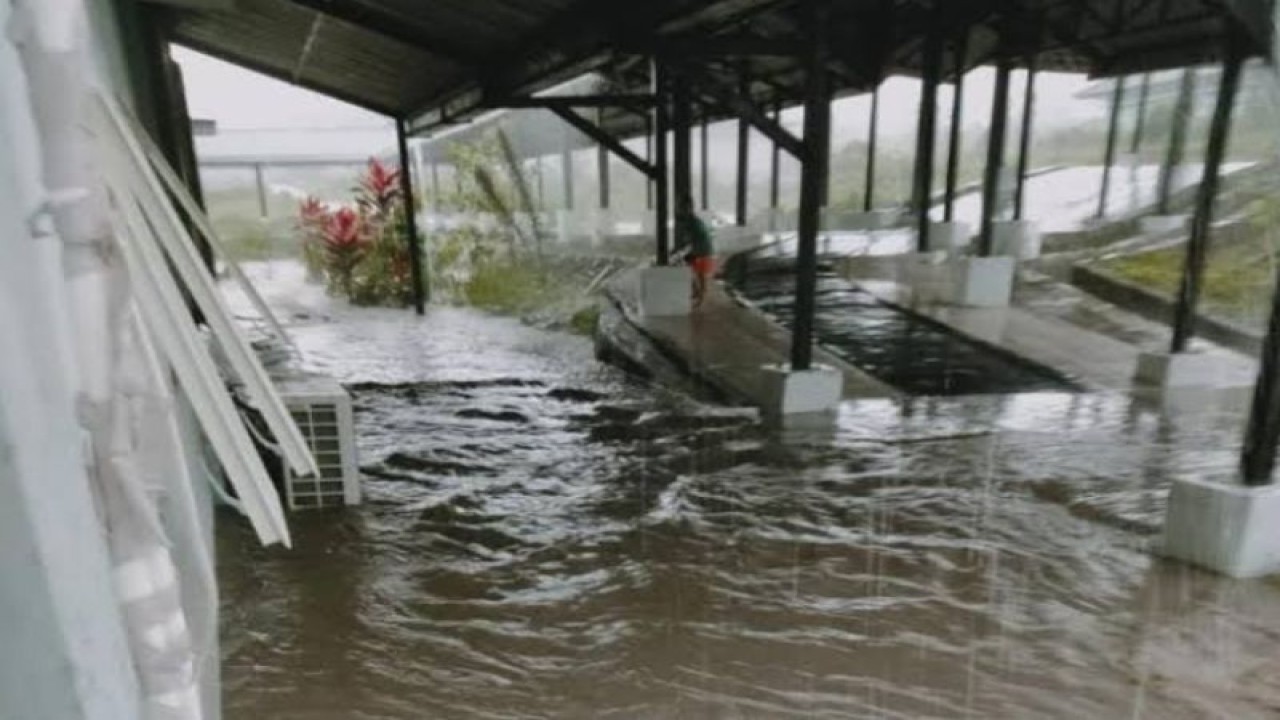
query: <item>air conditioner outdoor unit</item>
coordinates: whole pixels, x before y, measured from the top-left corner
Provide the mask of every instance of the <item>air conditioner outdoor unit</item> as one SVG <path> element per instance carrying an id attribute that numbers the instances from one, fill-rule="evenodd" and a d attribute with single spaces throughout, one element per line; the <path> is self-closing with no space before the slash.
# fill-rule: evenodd
<path id="1" fill-rule="evenodd" d="M 313 376 L 285 378 L 277 381 L 281 397 L 311 449 L 320 471 L 319 477 L 299 476 L 285 467 L 283 480 L 288 507 L 293 510 L 360 504 L 361 498 L 351 396 L 332 378 Z"/>

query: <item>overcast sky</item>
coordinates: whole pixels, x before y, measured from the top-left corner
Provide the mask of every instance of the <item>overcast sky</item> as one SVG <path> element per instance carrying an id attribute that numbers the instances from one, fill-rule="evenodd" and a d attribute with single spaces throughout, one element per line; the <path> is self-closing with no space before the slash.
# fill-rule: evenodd
<path id="1" fill-rule="evenodd" d="M 174 48 L 174 56 L 183 68 L 191 115 L 196 118 L 216 120 L 220 129 L 372 127 L 387 126 L 389 119 L 183 48 Z M 1081 101 L 1073 96 L 1089 82 L 1081 75 L 1042 73 L 1037 80 L 1037 127 L 1042 129 L 1071 124 L 1101 116 L 1105 109 L 1099 102 Z M 886 137 L 912 134 L 918 110 L 920 83 L 914 79 L 892 78 L 883 85 L 881 96 L 881 127 Z M 869 99 L 865 96 L 838 101 L 833 112 L 833 145 L 837 147 L 866 136 Z M 966 83 L 964 124 L 968 126 L 988 124 L 994 72 L 984 67 L 971 73 Z M 1012 105 L 1016 110 L 1021 105 L 1023 74 L 1015 72 Z M 950 86 L 942 87 L 940 99 L 949 114 Z M 798 113 L 787 124 L 799 125 Z"/>

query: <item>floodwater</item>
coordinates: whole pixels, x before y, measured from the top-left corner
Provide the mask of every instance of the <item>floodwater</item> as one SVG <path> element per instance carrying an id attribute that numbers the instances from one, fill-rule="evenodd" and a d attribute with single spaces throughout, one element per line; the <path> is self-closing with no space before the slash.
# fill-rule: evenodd
<path id="1" fill-rule="evenodd" d="M 644 384 L 593 360 L 589 341 L 466 310 L 435 308 L 422 320 L 404 312 L 332 310 L 291 317 L 308 367 L 336 374 L 354 393 L 366 503 L 359 508 L 291 515 L 295 549 L 260 549 L 243 521 L 226 513 L 218 526 L 226 715 L 230 720 L 472 718 L 1262 718 L 1280 715 L 1280 589 L 1272 583 L 1229 581 L 1153 558 L 1148 549 L 1174 472 L 1216 473 L 1231 468 L 1240 430 L 1239 398 L 1201 397 L 1175 413 L 1121 396 L 1054 393 L 847 404 L 831 433 L 780 435 L 762 429 L 748 412 L 707 406 Z M 298 302 L 291 290 L 273 300 Z"/>

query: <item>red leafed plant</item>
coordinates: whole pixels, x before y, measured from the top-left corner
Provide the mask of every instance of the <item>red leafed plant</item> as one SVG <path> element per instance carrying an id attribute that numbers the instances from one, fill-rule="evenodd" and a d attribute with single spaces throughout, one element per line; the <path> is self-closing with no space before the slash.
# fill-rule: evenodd
<path id="1" fill-rule="evenodd" d="M 400 198 L 400 169 L 386 166 L 375 158 L 369 160 L 365 173 L 360 179 L 357 190 L 357 201 L 362 210 L 369 214 L 384 218 L 393 211 Z"/>
<path id="2" fill-rule="evenodd" d="M 400 170 L 371 158 L 353 189 L 355 202 L 343 205 L 337 211 L 316 198 L 308 198 L 299 205 L 297 224 L 303 247 L 303 255 L 312 278 L 325 278 L 330 291 L 360 305 L 404 305 L 412 300 L 411 256 L 408 248 L 405 206 L 400 186 Z"/>
<path id="3" fill-rule="evenodd" d="M 370 243 L 369 226 L 361 215 L 351 208 L 343 208 L 328 216 L 322 236 L 327 256 L 327 266 L 334 280 L 349 298 L 354 292 L 354 274 Z"/>

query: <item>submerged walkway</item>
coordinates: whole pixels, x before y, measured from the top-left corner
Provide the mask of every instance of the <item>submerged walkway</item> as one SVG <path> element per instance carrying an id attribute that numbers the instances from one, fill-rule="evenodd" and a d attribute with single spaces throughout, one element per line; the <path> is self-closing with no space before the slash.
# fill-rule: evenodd
<path id="1" fill-rule="evenodd" d="M 765 391 L 761 383 L 761 367 L 785 363 L 789 360 L 790 333 L 757 312 L 735 301 L 719 283 L 712 283 L 702 306 L 688 317 L 641 317 L 638 308 L 638 292 L 635 274 L 629 274 L 612 283 L 608 289 L 609 296 L 620 305 L 629 322 L 645 334 L 664 351 L 675 356 L 688 372 L 733 401 L 756 405 L 764 403 Z M 845 398 L 891 398 L 900 395 L 896 390 L 823 349 L 817 349 L 814 357 L 817 362 L 839 369 L 845 375 Z"/>
<path id="2" fill-rule="evenodd" d="M 1097 299 L 1069 285 L 1022 270 L 1011 307 L 999 309 L 958 307 L 920 302 L 900 279 L 905 276 L 905 257 L 873 259 L 850 258 L 842 263 L 842 274 L 888 302 L 898 304 L 974 338 L 1065 374 L 1089 390 L 1133 390 L 1133 378 L 1140 353 L 1165 351 L 1169 340 L 1169 329 Z M 1225 388 L 1252 386 L 1257 368 L 1253 360 L 1232 350 L 1198 339 L 1193 348 L 1218 358 L 1220 370 L 1216 385 Z"/>

